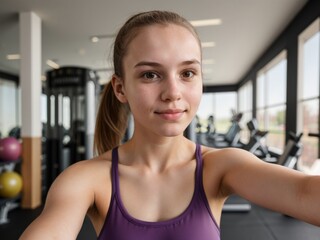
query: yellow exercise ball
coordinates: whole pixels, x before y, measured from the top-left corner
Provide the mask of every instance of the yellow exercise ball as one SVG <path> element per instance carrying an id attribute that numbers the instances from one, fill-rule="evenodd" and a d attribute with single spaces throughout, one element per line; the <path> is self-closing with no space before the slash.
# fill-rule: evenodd
<path id="1" fill-rule="evenodd" d="M 23 183 L 22 181 L 22 177 L 16 172 L 12 171 L 6 171 L 0 174 L 0 197 L 7 198 L 11 198 L 15 197 L 21 192 Z"/>

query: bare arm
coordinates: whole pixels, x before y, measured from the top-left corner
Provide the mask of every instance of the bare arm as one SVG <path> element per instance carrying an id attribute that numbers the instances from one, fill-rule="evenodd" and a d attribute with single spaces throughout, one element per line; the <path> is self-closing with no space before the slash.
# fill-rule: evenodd
<path id="1" fill-rule="evenodd" d="M 221 184 L 222 190 L 228 194 L 235 193 L 259 205 L 291 216 L 315 225 L 320 226 L 320 176 L 308 176 L 298 171 L 292 170 L 282 166 L 266 163 L 257 158 L 252 154 L 242 150 L 236 149 L 223 150 L 221 155 L 226 159 L 226 170 Z"/>
<path id="2" fill-rule="evenodd" d="M 20 240 L 65 239 L 76 239 L 79 232 L 88 209 L 94 202 L 94 194 L 93 189 L 91 192 L 90 182 L 84 170 L 84 164 L 80 163 L 72 166 L 60 175 L 53 184 L 48 194 L 46 203 L 43 211 L 39 217 L 27 228 L 20 238 Z"/>

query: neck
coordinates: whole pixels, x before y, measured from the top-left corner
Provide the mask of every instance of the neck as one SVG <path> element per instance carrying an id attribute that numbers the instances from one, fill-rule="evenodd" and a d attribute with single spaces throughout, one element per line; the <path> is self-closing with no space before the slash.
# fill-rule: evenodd
<path id="1" fill-rule="evenodd" d="M 191 160 L 194 156 L 195 148 L 195 144 L 186 138 L 182 135 L 174 137 L 157 138 L 154 142 L 147 138 L 140 138 L 135 135 L 129 141 L 122 146 L 122 153 L 123 159 L 120 161 L 124 164 L 140 166 L 150 169 L 149 170 L 158 172 L 163 171 L 173 165 L 181 163 L 187 160 Z"/>

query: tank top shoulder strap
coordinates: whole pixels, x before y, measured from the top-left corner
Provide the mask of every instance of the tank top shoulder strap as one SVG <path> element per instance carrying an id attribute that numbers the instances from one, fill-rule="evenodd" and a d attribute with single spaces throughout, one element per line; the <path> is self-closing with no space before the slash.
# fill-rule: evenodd
<path id="1" fill-rule="evenodd" d="M 196 158 L 196 178 L 197 184 L 202 184 L 202 175 L 203 165 L 201 149 L 201 145 L 197 143 L 196 146 L 195 156 Z"/>
<path id="2" fill-rule="evenodd" d="M 196 183 L 198 190 L 199 188 L 199 193 L 207 209 L 209 214 L 217 227 L 219 230 L 219 227 L 214 217 L 210 208 L 210 206 L 206 196 L 203 184 L 203 161 L 201 149 L 201 145 L 197 143 L 196 148 L 196 159 L 197 163 L 196 172 Z"/>
<path id="3" fill-rule="evenodd" d="M 112 197 L 116 193 L 118 185 L 118 162 L 119 158 L 118 153 L 118 147 L 116 147 L 112 149 L 112 165 L 111 169 L 112 185 Z"/>
<path id="4" fill-rule="evenodd" d="M 197 165 L 196 166 L 196 175 L 195 179 L 196 181 L 195 183 L 199 193 L 201 197 L 204 201 L 207 207 L 208 207 L 207 199 L 205 193 L 203 183 L 203 161 L 202 157 L 201 146 L 200 144 L 196 144 L 196 153 L 195 151 Z"/>

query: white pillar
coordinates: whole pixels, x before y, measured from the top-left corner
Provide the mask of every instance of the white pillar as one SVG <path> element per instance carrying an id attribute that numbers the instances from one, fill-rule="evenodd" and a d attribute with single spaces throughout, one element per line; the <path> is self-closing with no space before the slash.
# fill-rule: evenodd
<path id="1" fill-rule="evenodd" d="M 24 185 L 22 199 L 22 206 L 28 208 L 35 208 L 41 204 L 41 121 L 40 111 L 41 89 L 41 20 L 34 12 L 24 12 L 20 14 L 20 53 L 21 57 L 20 64 L 21 105 L 21 123 L 22 121 L 21 133 L 23 146 L 22 157 L 22 169 L 21 169 Z"/>
<path id="2" fill-rule="evenodd" d="M 20 69 L 20 81 L 22 93 L 22 100 L 21 104 L 22 108 L 22 136 L 33 137 L 41 137 L 40 99 L 41 93 L 41 20 L 38 16 L 31 12 L 26 12 L 24 13 L 20 13 L 20 52 L 21 56 Z"/>
<path id="3" fill-rule="evenodd" d="M 95 97 L 96 87 L 94 82 L 92 81 L 87 81 L 85 91 L 85 103 L 86 101 L 85 108 L 86 112 L 85 117 L 85 124 L 86 126 L 85 131 L 85 135 L 86 159 L 91 159 L 94 155 L 93 147 L 94 143 L 94 132 L 95 126 L 96 112 L 95 108 L 96 106 Z"/>

